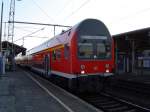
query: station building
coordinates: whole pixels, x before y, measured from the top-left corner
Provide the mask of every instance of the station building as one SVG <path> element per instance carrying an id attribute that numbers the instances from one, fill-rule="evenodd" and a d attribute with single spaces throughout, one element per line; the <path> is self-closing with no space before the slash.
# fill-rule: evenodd
<path id="1" fill-rule="evenodd" d="M 150 28 L 143 28 L 145 29 L 141 29 L 124 33 L 116 35 L 113 35 L 113 36 L 115 43 L 115 53 L 116 69 L 116 73 L 120 73 L 118 74 L 125 73 L 137 73 L 137 74 L 142 72 L 146 72 L 146 70 L 149 74 L 150 68 Z"/>

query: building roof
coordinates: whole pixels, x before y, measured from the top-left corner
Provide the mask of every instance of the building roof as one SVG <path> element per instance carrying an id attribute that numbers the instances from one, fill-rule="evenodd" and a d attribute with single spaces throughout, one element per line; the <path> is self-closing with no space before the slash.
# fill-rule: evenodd
<path id="1" fill-rule="evenodd" d="M 146 36 L 150 36 L 150 27 L 146 27 L 148 28 L 144 28 L 131 31 L 118 34 L 112 36 L 115 38 L 118 38 L 123 36 L 127 36 L 136 35 L 140 33 L 143 33 L 148 35 Z"/>
<path id="2" fill-rule="evenodd" d="M 12 51 L 12 45 L 13 47 L 15 56 L 16 55 L 20 53 L 20 52 L 25 53 L 26 52 L 26 48 L 23 47 L 16 44 L 12 44 L 12 43 L 7 41 L 3 41 L 2 43 L 2 47 L 3 51 L 10 49 L 8 50 Z"/>

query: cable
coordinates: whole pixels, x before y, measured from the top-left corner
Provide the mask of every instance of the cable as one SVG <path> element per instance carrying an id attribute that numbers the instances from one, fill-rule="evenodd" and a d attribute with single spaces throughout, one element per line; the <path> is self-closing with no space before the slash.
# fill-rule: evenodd
<path id="1" fill-rule="evenodd" d="M 52 19 L 50 20 L 54 22 L 53 18 L 50 17 L 39 5 L 33 0 L 32 0 L 33 2 L 43 13 L 44 14 L 50 19 Z"/>
<path id="2" fill-rule="evenodd" d="M 90 0 L 86 0 L 84 3 L 79 6 L 76 10 L 71 12 L 64 20 L 68 19 L 69 18 L 76 13 L 88 3 L 89 3 Z"/>
<path id="3" fill-rule="evenodd" d="M 44 30 L 45 26 L 44 28 L 42 28 L 38 30 L 26 35 L 14 41 L 15 42 L 23 39 L 29 36 L 31 36 L 31 35 L 36 33 L 42 30 Z"/>
<path id="4" fill-rule="evenodd" d="M 19 27 L 15 26 L 14 28 L 20 30 L 22 30 L 28 32 L 33 32 L 31 31 L 27 30 L 24 28 Z"/>
<path id="5" fill-rule="evenodd" d="M 30 37 L 41 38 L 50 38 L 45 36 L 46 37 L 41 37 L 34 35 L 36 36 L 27 36 Z"/>
<path id="6" fill-rule="evenodd" d="M 17 26 L 14 27 L 16 28 L 27 29 L 31 29 L 34 30 L 32 29 L 38 30 L 39 28 L 31 26 L 24 26 L 20 25 L 22 26 L 19 25 Z"/>
<path id="7" fill-rule="evenodd" d="M 144 13 L 148 11 L 150 11 L 150 8 L 145 8 L 147 9 L 140 10 L 129 15 L 123 17 L 119 19 L 114 22 L 109 23 L 111 24 L 115 24 L 117 21 L 117 23 L 121 21 L 126 20 L 133 17 L 134 16 L 139 14 Z"/>
<path id="8" fill-rule="evenodd" d="M 57 13 L 55 18 L 57 18 L 57 16 L 62 14 L 62 13 L 66 8 L 72 1 L 73 0 L 68 0 L 68 1 L 63 4 L 65 4 L 62 8 L 58 14 Z"/>

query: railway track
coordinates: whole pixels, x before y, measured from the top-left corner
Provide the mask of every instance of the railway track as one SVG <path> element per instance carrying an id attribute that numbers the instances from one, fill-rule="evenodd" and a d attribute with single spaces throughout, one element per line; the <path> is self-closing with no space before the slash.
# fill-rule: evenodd
<path id="1" fill-rule="evenodd" d="M 150 93 L 150 84 L 148 84 L 137 82 L 131 81 L 118 80 L 114 82 L 118 82 L 115 84 L 111 86 L 115 88 L 120 88 L 135 92 L 137 93 L 137 92 L 145 95 L 149 95 Z"/>
<path id="2" fill-rule="evenodd" d="M 95 94 L 79 95 L 79 97 L 91 104 L 100 109 L 104 111 L 105 112 L 150 112 L 150 109 L 145 108 L 131 103 L 121 99 L 117 98 L 116 98 L 105 93 L 100 93 L 102 94 Z"/>
<path id="3" fill-rule="evenodd" d="M 99 109 L 104 111 L 105 112 L 150 112 L 150 109 L 134 104 L 128 101 L 123 100 L 118 98 L 119 97 L 115 97 L 111 95 L 105 94 L 107 93 L 93 94 L 87 94 L 83 93 L 85 94 L 77 94 L 77 98 L 78 97 L 82 99 L 86 102 L 87 102 L 92 105 Z M 43 80 L 44 81 L 49 82 L 48 80 L 41 77 Z"/>

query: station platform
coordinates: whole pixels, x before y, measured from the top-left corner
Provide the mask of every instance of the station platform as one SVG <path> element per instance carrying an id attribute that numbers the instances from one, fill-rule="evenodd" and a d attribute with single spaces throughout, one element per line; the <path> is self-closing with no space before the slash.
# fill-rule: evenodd
<path id="1" fill-rule="evenodd" d="M 0 76 L 0 112 L 101 112 L 101 111 L 87 103 L 81 100 L 75 96 L 52 84 L 48 82 L 45 82 L 41 80 L 40 81 L 29 73 L 19 68 L 17 68 L 17 70 L 13 72 L 8 72 L 4 75 Z"/>
<path id="2" fill-rule="evenodd" d="M 114 76 L 113 79 L 118 80 L 126 81 L 130 81 L 139 83 L 150 84 L 150 70 L 146 70 L 148 69 L 142 71 L 140 70 L 139 70 L 135 73 L 125 73 L 117 75 Z"/>

